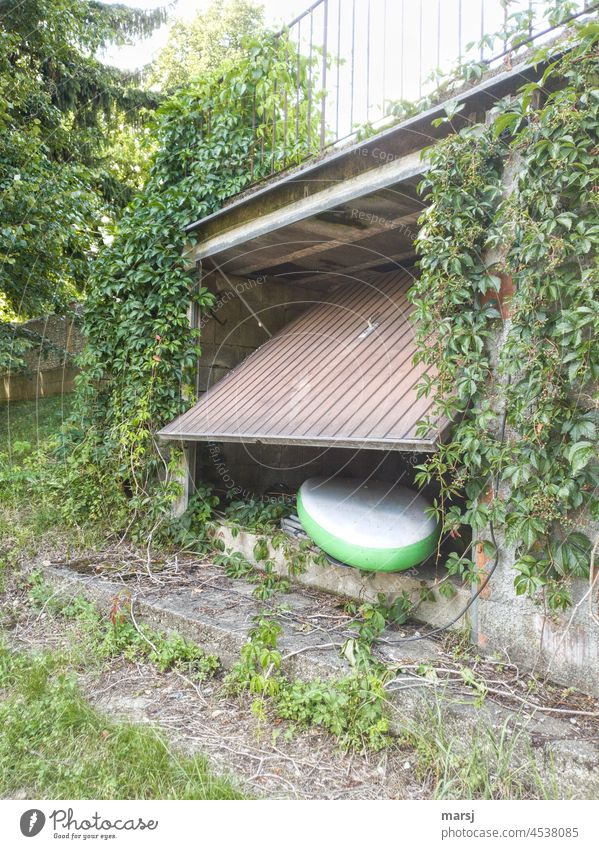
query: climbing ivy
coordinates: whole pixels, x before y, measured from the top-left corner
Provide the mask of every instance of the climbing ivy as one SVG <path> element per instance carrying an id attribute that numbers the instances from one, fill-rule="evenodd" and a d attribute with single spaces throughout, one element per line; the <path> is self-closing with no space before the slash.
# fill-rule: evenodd
<path id="1" fill-rule="evenodd" d="M 440 416 L 452 422 L 451 438 L 419 469 L 418 482 L 440 481 L 441 491 L 435 507 L 448 533 L 458 536 L 465 525 L 482 534 L 490 524 L 492 538 L 499 529 L 517 550 L 515 592 L 534 596 L 542 589 L 549 608 L 562 609 L 571 604 L 570 579 L 588 575 L 591 543 L 576 527 L 598 516 L 596 451 L 596 384 L 599 362 L 593 341 L 598 325 L 598 281 L 596 255 L 599 238 L 597 199 L 597 133 L 599 105 L 597 86 L 599 25 L 595 21 L 579 26 L 569 37 L 562 57 L 548 66 L 539 82 L 526 84 L 515 99 L 498 103 L 486 124 L 477 124 L 445 139 L 427 152 L 429 168 L 421 189 L 429 196 L 418 241 L 422 274 L 412 291 L 419 348 L 417 359 L 431 367 L 419 390 L 434 399 L 433 411 L 420 427 L 425 433 Z M 509 321 L 502 320 L 500 273 L 511 276 L 515 290 L 509 302 Z M 479 581 L 475 563 L 461 558 L 458 569 Z M 485 553 L 492 556 L 494 543 L 486 543 Z"/>
<path id="2" fill-rule="evenodd" d="M 194 243 L 194 236 L 185 234 L 185 225 L 220 208 L 228 198 L 277 168 L 296 162 L 305 155 L 309 116 L 307 100 L 300 95 L 310 61 L 297 58 L 283 37 L 264 36 L 260 42 L 249 43 L 242 58 L 235 58 L 171 97 L 158 109 L 154 131 L 157 148 L 147 182 L 108 235 L 112 245 L 100 254 L 94 268 L 85 313 L 84 329 L 88 343 L 82 359 L 83 374 L 78 388 L 79 406 L 78 424 L 72 431 L 77 453 L 83 454 L 82 441 L 95 455 L 94 466 L 106 468 L 112 480 L 118 481 L 127 499 L 138 498 L 134 505 L 141 511 L 161 510 L 163 506 L 148 494 L 148 484 L 166 471 L 153 439 L 157 429 L 184 409 L 193 399 L 193 370 L 199 351 L 199 331 L 190 329 L 187 312 L 190 301 L 207 308 L 213 300 L 206 288 L 197 285 L 195 275 L 183 255 L 186 246 Z M 293 120 L 284 121 L 281 115 L 293 91 Z M 299 78 L 300 96 L 295 96 Z"/>

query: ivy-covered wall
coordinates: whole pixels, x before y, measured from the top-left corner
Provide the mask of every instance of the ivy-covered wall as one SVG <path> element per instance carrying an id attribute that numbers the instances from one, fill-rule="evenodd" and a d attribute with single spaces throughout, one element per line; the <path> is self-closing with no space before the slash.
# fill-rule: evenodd
<path id="1" fill-rule="evenodd" d="M 429 199 L 418 241 L 422 274 L 412 294 L 419 326 L 419 359 L 436 367 L 436 375 L 421 388 L 436 401 L 431 419 L 441 411 L 453 421 L 452 438 L 421 468 L 420 483 L 437 480 L 442 490 L 435 506 L 446 532 L 460 537 L 466 528 L 474 530 L 474 544 L 468 556 L 451 555 L 447 566 L 480 593 L 471 616 L 479 644 L 590 692 L 599 693 L 599 612 L 593 555 L 598 543 L 597 382 L 599 367 L 596 342 L 599 319 L 597 164 L 599 102 L 596 89 L 599 28 L 595 20 L 574 30 L 561 58 L 548 64 L 540 79 L 495 105 L 484 122 L 454 134 L 427 152 L 431 167 L 422 186 Z M 467 496 L 462 504 L 455 499 L 460 492 Z"/>

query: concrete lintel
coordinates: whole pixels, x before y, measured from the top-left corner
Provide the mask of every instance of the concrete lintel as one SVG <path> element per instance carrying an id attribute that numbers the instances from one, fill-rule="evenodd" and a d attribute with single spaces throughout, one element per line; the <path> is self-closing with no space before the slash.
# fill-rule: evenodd
<path id="1" fill-rule="evenodd" d="M 285 445 L 297 445 L 317 447 L 348 448 L 355 450 L 364 449 L 424 453 L 437 451 L 438 439 L 370 440 L 356 438 L 355 440 L 327 438 L 291 438 L 285 435 L 260 434 L 256 435 L 179 433 L 159 431 L 157 435 L 160 439 L 186 443 L 197 442 L 214 442 L 260 444 Z"/>
<path id="2" fill-rule="evenodd" d="M 197 260 L 209 257 L 300 221 L 328 210 L 336 206 L 421 175 L 425 172 L 428 166 L 421 160 L 421 151 L 415 151 L 373 170 L 368 171 L 285 207 L 266 214 L 256 219 L 225 232 L 196 246 L 194 255 Z"/>

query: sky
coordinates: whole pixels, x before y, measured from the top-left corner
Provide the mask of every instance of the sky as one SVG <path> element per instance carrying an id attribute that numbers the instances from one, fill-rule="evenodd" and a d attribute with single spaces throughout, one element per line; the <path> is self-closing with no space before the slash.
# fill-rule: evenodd
<path id="1" fill-rule="evenodd" d="M 168 23 L 157 31 L 149 38 L 135 45 L 112 48 L 106 52 L 105 60 L 112 64 L 124 69 L 134 69 L 148 64 L 165 44 L 168 37 L 169 25 Z M 311 0 L 262 0 L 256 4 L 264 6 L 266 23 L 275 26 L 281 26 L 302 12 L 309 4 Z M 191 20 L 209 4 L 209 0 L 178 0 L 173 9 L 173 17 Z M 128 6 L 149 9 L 166 5 L 169 0 L 120 0 Z"/>
<path id="2" fill-rule="evenodd" d="M 327 28 L 325 28 L 324 3 L 317 5 L 312 14 L 289 31 L 290 41 L 301 46 L 302 56 L 313 55 L 318 66 L 314 86 L 316 99 L 322 74 L 320 57 L 326 39 L 326 53 L 331 59 L 326 80 L 326 123 L 337 139 L 347 138 L 359 126 L 370 122 L 376 127 L 389 111 L 388 104 L 400 101 L 414 101 L 436 88 L 434 79 L 427 80 L 440 66 L 445 72 L 453 68 L 459 55 L 468 59 L 479 59 L 478 46 L 466 51 L 467 45 L 479 41 L 482 29 L 485 33 L 496 33 L 503 24 L 504 11 L 501 0 L 328 0 Z M 134 45 L 108 49 L 104 60 L 125 69 L 133 69 L 148 64 L 166 43 L 170 27 L 168 23 L 149 38 Z M 291 21 L 311 5 L 311 0 L 262 0 L 267 25 L 277 28 Z M 173 17 L 191 20 L 209 4 L 209 0 L 178 0 L 173 9 Z M 511 11 L 526 11 L 530 5 L 537 11 L 547 8 L 549 0 L 511 0 Z M 123 0 L 130 6 L 150 8 L 162 5 L 169 0 Z M 504 47 L 499 42 L 485 57 L 496 56 Z M 310 31 L 314 50 L 310 50 Z"/>

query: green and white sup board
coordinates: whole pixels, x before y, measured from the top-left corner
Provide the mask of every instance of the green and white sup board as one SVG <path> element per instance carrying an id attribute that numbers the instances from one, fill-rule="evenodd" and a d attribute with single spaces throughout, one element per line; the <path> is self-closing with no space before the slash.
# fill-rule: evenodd
<path id="1" fill-rule="evenodd" d="M 436 521 L 424 512 L 430 503 L 415 491 L 378 481 L 363 482 L 348 478 L 311 478 L 303 483 L 297 495 L 298 516 L 307 535 L 325 552 L 339 561 L 366 571 L 389 572 L 405 570 L 415 566 L 427 559 L 435 550 L 440 530 Z"/>

